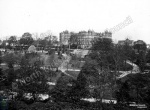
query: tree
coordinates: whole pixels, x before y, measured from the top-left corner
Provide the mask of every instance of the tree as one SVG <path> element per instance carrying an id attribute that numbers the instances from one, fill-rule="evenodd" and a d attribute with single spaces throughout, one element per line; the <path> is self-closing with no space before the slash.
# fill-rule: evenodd
<path id="1" fill-rule="evenodd" d="M 122 49 L 124 53 L 124 59 L 127 60 L 131 60 L 132 51 L 133 49 L 131 48 L 133 47 L 128 44 L 129 43 L 124 43 L 126 44 L 122 46 Z"/>
<path id="2" fill-rule="evenodd" d="M 139 40 L 135 42 L 134 41 L 134 46 L 133 46 L 137 54 L 136 57 L 137 55 L 136 60 L 136 62 L 139 67 L 140 67 L 141 71 L 144 71 L 145 66 L 146 62 L 146 53 L 147 49 L 146 44 L 144 41 L 140 40 Z"/>
<path id="3" fill-rule="evenodd" d="M 137 56 L 137 60 L 136 61 L 138 62 L 136 62 L 138 66 L 139 66 L 141 71 L 143 72 L 145 68 L 146 62 L 146 53 L 141 51 L 140 51 L 138 55 Z"/>
<path id="4" fill-rule="evenodd" d="M 40 46 L 45 48 L 46 46 L 46 40 L 44 39 L 39 39 L 39 44 Z"/>
<path id="5" fill-rule="evenodd" d="M 144 41 L 140 40 L 134 42 L 134 46 L 133 46 L 135 50 L 137 50 L 138 53 L 141 51 L 145 52 L 147 49 L 146 43 Z"/>
<path id="6" fill-rule="evenodd" d="M 32 95 L 35 102 L 36 100 L 36 94 L 47 93 L 48 93 L 49 89 L 48 89 L 49 87 L 47 83 L 47 78 L 44 70 L 40 69 L 38 65 L 37 67 L 38 63 L 33 63 L 36 64 L 31 66 L 33 67 L 27 67 L 27 66 L 23 68 L 19 68 L 21 69 L 16 71 L 16 72 L 18 71 L 20 75 L 19 74 L 18 79 L 23 80 L 25 81 L 23 82 L 17 82 L 18 86 L 18 88 L 19 90 L 24 92 L 25 93 L 32 93 Z"/>
<path id="7" fill-rule="evenodd" d="M 117 60 L 116 56 L 117 58 L 117 51 L 114 49 L 115 47 L 111 39 L 103 38 L 99 38 L 97 39 L 92 42 L 92 46 L 90 55 L 89 55 L 91 59 L 95 61 L 96 66 L 91 66 L 96 69 L 94 69 L 94 70 L 97 75 L 96 77 L 97 79 L 98 77 L 97 82 L 100 82 L 96 85 L 98 85 L 98 89 L 96 90 L 102 95 L 98 96 L 101 98 L 103 97 L 103 93 L 105 89 L 106 90 L 107 86 L 106 88 L 103 88 L 105 84 L 109 86 L 111 85 L 112 89 L 111 91 L 113 91 L 115 84 L 115 80 L 116 74 L 115 72 L 113 73 L 110 72 L 112 68 L 112 67 L 115 63 L 116 66 L 114 66 L 114 68 L 118 68 L 117 67 L 118 60 L 119 58 Z M 110 78 L 109 80 L 105 77 L 110 76 L 112 77 L 112 79 Z M 108 80 L 108 84 L 104 81 L 107 80 Z M 94 62 L 92 63 L 90 64 L 92 65 L 94 64 Z M 94 73 L 90 72 L 88 72 L 92 74 Z M 87 67 L 87 69 L 90 68 L 90 67 Z M 93 69 L 88 69 L 91 70 Z M 102 91 L 103 91 L 103 92 L 99 92 Z M 88 61 L 90 61 L 89 59 Z M 87 65 L 86 63 L 85 65 Z"/>
<path id="8" fill-rule="evenodd" d="M 63 101 L 68 99 L 71 97 L 68 97 L 68 95 L 69 91 L 73 88 L 72 87 L 74 84 L 73 78 L 71 78 L 71 77 L 66 75 L 62 73 L 61 76 L 62 77 L 58 77 L 60 78 L 58 79 L 56 85 L 52 91 L 53 96 L 52 94 L 52 96 L 56 99 L 54 100 L 58 100 L 61 101 L 59 100 Z"/>
<path id="9" fill-rule="evenodd" d="M 127 62 L 128 61 L 135 62 L 136 58 L 136 56 L 135 51 L 134 51 L 132 46 L 131 46 L 126 42 L 122 47 L 122 51 L 121 49 L 122 55 L 122 57 L 123 61 L 122 59 L 124 69 L 127 70 L 129 70 L 127 68 L 128 66 L 126 65 L 128 65 Z"/>
<path id="10" fill-rule="evenodd" d="M 20 40 L 20 44 L 27 45 L 31 45 L 34 41 L 32 37 L 32 36 L 33 35 L 28 32 L 27 32 L 23 34 L 21 39 Z"/>
<path id="11" fill-rule="evenodd" d="M 89 92 L 89 94 L 85 94 L 90 97 L 94 97 L 98 99 L 101 99 L 101 102 L 103 98 L 112 98 L 112 92 L 114 91 L 112 91 L 115 87 L 115 79 L 113 75 L 110 71 L 110 70 L 104 67 L 101 70 L 101 68 L 96 60 L 88 59 L 82 69 L 78 76 L 77 81 L 79 85 L 80 83 L 80 88 L 82 88 L 81 92 L 82 91 L 84 91 L 88 90 Z"/>
<path id="12" fill-rule="evenodd" d="M 147 99 L 147 95 L 148 95 L 149 98 L 149 95 L 147 94 L 147 90 L 149 89 L 150 80 L 148 75 L 138 74 L 133 75 L 129 76 L 129 80 L 128 81 L 130 84 L 131 91 L 132 93 L 131 96 L 135 96 L 133 95 L 132 94 L 136 94 L 136 96 L 134 98 L 137 103 L 144 103 L 147 101 L 144 99 Z"/>
<path id="13" fill-rule="evenodd" d="M 6 53 L 4 57 L 3 55 L 3 61 L 7 64 L 9 68 L 13 68 L 13 65 L 17 63 L 18 62 L 18 58 L 17 55 L 16 55 L 12 53 L 7 53 L 7 55 Z"/>
<path id="14" fill-rule="evenodd" d="M 20 57 L 19 56 L 12 53 L 7 53 L 7 55 L 6 53 L 4 57 L 3 55 L 3 63 L 4 61 L 7 65 L 9 69 L 7 71 L 6 69 L 7 77 L 6 86 L 10 88 L 8 89 L 11 89 L 11 85 L 13 81 L 14 81 L 16 77 L 16 73 L 14 71 L 14 65 L 19 63 L 20 58 L 19 60 Z"/>
<path id="15" fill-rule="evenodd" d="M 2 62 L 2 51 L 0 51 L 0 65 Z"/>
<path id="16" fill-rule="evenodd" d="M 2 72 L 2 68 L 0 68 L 0 90 L 2 90 L 4 86 L 7 82 L 6 78 L 3 76 L 5 75 L 3 71 Z M 6 82 L 6 83 L 5 84 L 5 82 Z"/>
<path id="17" fill-rule="evenodd" d="M 146 62 L 149 63 L 150 63 L 150 51 L 149 49 L 146 55 Z"/>
<path id="18" fill-rule="evenodd" d="M 57 38 L 56 36 L 52 36 L 52 40 L 51 38 L 52 42 L 53 46 L 56 42 L 56 45 L 58 43 Z"/>
<path id="19" fill-rule="evenodd" d="M 117 85 L 116 84 L 116 78 L 119 72 L 121 67 L 119 66 L 123 64 L 125 60 L 130 59 L 130 54 L 128 54 L 125 52 L 123 51 L 127 50 L 127 52 L 131 51 L 133 49 L 127 46 L 123 47 L 123 46 L 113 44 L 112 40 L 111 39 L 103 38 L 98 38 L 92 42 L 91 53 L 89 54 L 89 58 L 91 59 L 87 59 L 85 65 L 84 65 L 80 74 L 84 74 L 79 78 L 81 82 L 84 81 L 85 85 L 89 83 L 89 85 L 93 86 L 95 89 L 94 91 L 95 97 L 99 97 L 101 100 L 103 97 L 113 97 L 113 94 L 116 89 Z M 85 81 L 81 79 L 84 77 L 85 77 Z M 108 96 L 106 94 L 106 93 L 110 95 Z M 123 68 L 125 68 L 124 66 Z"/>
<path id="20" fill-rule="evenodd" d="M 56 39 L 57 41 L 57 38 L 50 36 L 48 36 L 43 39 L 39 39 L 39 42 L 40 46 L 44 47 L 42 48 L 51 47 L 53 45 L 53 41 L 54 43 Z"/>
<path id="21" fill-rule="evenodd" d="M 7 41 L 5 40 L 3 40 L 1 46 L 1 48 L 5 48 L 6 44 Z"/>
<path id="22" fill-rule="evenodd" d="M 50 54 L 50 57 L 49 55 L 47 60 L 50 67 L 49 69 L 53 70 L 55 67 L 57 71 L 58 69 L 62 64 L 63 60 L 59 58 L 59 55 L 55 55 L 55 52 L 54 52 Z"/>
<path id="23" fill-rule="evenodd" d="M 50 35 L 44 38 L 44 39 L 46 43 L 47 48 L 48 47 L 51 47 L 52 45 L 52 36 Z"/>
<path id="24" fill-rule="evenodd" d="M 139 103 L 144 103 L 150 105 L 149 100 L 150 96 L 149 92 L 150 94 L 149 90 L 150 92 L 149 86 L 150 82 L 150 78 L 149 74 L 131 74 L 127 76 L 125 80 L 125 81 L 118 80 L 118 86 L 119 84 L 118 88 L 119 87 L 117 92 L 116 93 L 116 97 L 118 102 L 123 102 L 121 103 L 126 102 L 133 101 Z"/>
<path id="25" fill-rule="evenodd" d="M 115 48 L 114 50 L 114 45 L 111 39 L 103 38 L 99 38 L 97 39 L 92 42 L 91 53 L 89 54 L 90 58 L 96 60 L 101 70 L 104 68 L 108 68 L 107 69 L 111 67 L 113 64 L 114 66 L 114 59 L 112 59 L 114 56 Z"/>
<path id="26" fill-rule="evenodd" d="M 128 102 L 132 100 L 131 99 L 129 92 L 130 92 L 130 87 L 128 86 L 130 86 L 128 82 L 129 81 L 121 82 L 120 80 L 116 82 L 119 82 L 117 83 L 118 85 L 118 90 L 114 91 L 116 92 L 116 98 L 118 103 Z"/>
<path id="27" fill-rule="evenodd" d="M 77 49 L 77 39 L 78 35 L 76 34 L 72 34 L 70 37 L 69 42 L 71 46 L 71 47 L 75 48 L 76 47 Z"/>
<path id="28" fill-rule="evenodd" d="M 8 40 L 9 45 L 14 45 L 17 41 L 16 36 L 10 36 L 10 38 Z"/>
<path id="29" fill-rule="evenodd" d="M 7 46 L 6 44 L 6 48 L 10 49 L 14 48 L 13 47 L 17 42 L 16 36 L 9 36 L 11 37 L 7 40 L 8 44 Z"/>
<path id="30" fill-rule="evenodd" d="M 73 102 L 80 102 L 81 97 L 82 98 L 85 98 L 90 94 L 88 89 L 86 87 L 86 77 L 84 77 L 84 74 L 79 73 L 78 78 L 77 76 L 77 81 L 73 83 L 76 85 L 72 86 L 72 88 L 70 90 L 70 92 L 69 90 L 67 95 L 72 101 Z"/>
<path id="31" fill-rule="evenodd" d="M 91 49 L 94 51 L 108 52 L 112 50 L 113 44 L 112 40 L 107 38 L 99 38 L 97 39 L 92 41 L 92 45 Z"/>

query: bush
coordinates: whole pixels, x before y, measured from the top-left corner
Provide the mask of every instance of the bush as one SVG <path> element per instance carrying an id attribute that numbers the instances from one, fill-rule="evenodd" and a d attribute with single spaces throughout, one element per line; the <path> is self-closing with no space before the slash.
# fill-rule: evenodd
<path id="1" fill-rule="evenodd" d="M 17 110 L 17 106 L 16 105 L 17 103 L 16 102 L 11 100 L 11 101 L 8 102 L 8 110 Z"/>

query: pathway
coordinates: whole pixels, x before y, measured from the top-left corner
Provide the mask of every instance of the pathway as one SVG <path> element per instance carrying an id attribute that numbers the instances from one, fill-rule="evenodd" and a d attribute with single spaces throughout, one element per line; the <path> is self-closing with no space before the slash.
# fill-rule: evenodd
<path id="1" fill-rule="evenodd" d="M 118 72 L 123 73 L 118 77 L 116 78 L 122 78 L 128 75 L 129 74 L 133 74 L 140 73 L 140 71 L 139 67 L 135 64 L 128 60 L 128 61 L 125 62 L 133 66 L 133 69 L 129 71 L 120 71 Z"/>

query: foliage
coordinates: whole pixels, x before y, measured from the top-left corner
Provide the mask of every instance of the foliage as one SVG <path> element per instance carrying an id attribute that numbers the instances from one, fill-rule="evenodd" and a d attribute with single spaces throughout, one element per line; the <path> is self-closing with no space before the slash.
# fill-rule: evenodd
<path id="1" fill-rule="evenodd" d="M 42 47 L 46 47 L 46 43 L 47 44 L 45 39 L 39 39 L 39 43 Z"/>
<path id="2" fill-rule="evenodd" d="M 77 48 L 77 41 L 78 43 L 77 38 L 78 36 L 76 34 L 72 34 L 70 37 L 69 41 L 71 45 L 71 48 Z"/>
<path id="3" fill-rule="evenodd" d="M 68 99 L 69 98 L 67 94 L 68 94 L 68 93 L 72 88 L 72 87 L 74 84 L 73 79 L 71 77 L 67 76 L 66 75 L 62 73 L 61 76 L 60 78 L 59 76 L 59 80 L 58 78 L 56 85 L 52 91 L 52 97 L 56 99 L 55 100 L 63 101 Z"/>
<path id="4" fill-rule="evenodd" d="M 107 60 L 111 58 L 108 58 L 112 56 L 113 48 L 114 47 L 113 43 L 111 39 L 104 38 L 100 38 L 95 41 L 93 41 L 92 46 L 92 52 L 90 53 L 90 57 L 93 59 L 95 59 L 100 67 L 100 68 L 104 68 L 105 66 L 105 68 L 109 67 L 110 63 L 112 63 Z"/>
<path id="5" fill-rule="evenodd" d="M 93 97 L 99 98 L 101 99 L 105 97 L 112 97 L 112 94 L 111 94 L 115 88 L 115 74 L 111 73 L 110 66 L 114 64 L 114 61 L 112 61 L 112 57 L 116 56 L 115 55 L 111 53 L 114 52 L 114 44 L 113 44 L 111 39 L 104 39 L 100 38 L 95 41 L 93 41 L 93 45 L 91 49 L 92 49 L 91 54 L 90 52 L 89 58 L 87 58 L 85 63 L 79 75 L 77 80 L 83 89 L 87 90 L 91 93 L 89 95 Z"/>
<path id="6" fill-rule="evenodd" d="M 16 36 L 10 36 L 10 38 L 8 40 L 9 45 L 17 43 L 17 41 Z"/>
<path id="7" fill-rule="evenodd" d="M 22 56 L 20 63 L 21 68 L 15 71 L 15 74 L 18 76 L 15 78 L 19 80 L 16 82 L 18 86 L 18 87 L 17 91 L 18 90 L 20 91 L 20 98 L 18 99 L 22 98 L 22 95 L 21 95 L 23 92 L 26 93 L 32 93 L 32 94 L 34 98 L 34 100 L 36 99 L 36 95 L 34 94 L 39 93 L 44 93 L 49 91 L 48 89 L 49 87 L 47 83 L 47 78 L 44 70 L 40 68 L 41 64 L 40 58 L 39 58 L 40 56 L 36 54 L 31 53 L 27 53 L 27 54 L 24 55 L 26 56 Z"/>
<path id="8" fill-rule="evenodd" d="M 38 44 L 42 47 L 47 48 L 45 47 L 50 47 L 56 43 L 57 43 L 57 37 L 55 36 L 48 35 L 43 39 L 38 39 Z"/>
<path id="9" fill-rule="evenodd" d="M 149 63 L 150 63 L 150 51 L 149 49 L 146 55 L 146 62 Z"/>
<path id="10" fill-rule="evenodd" d="M 38 68 L 38 67 L 42 65 L 42 60 L 40 59 L 41 57 L 39 54 L 35 53 L 27 53 L 24 55 L 20 56 L 19 65 L 22 67 L 32 67 L 33 66 Z"/>
<path id="11" fill-rule="evenodd" d="M 20 110 L 48 110 L 46 109 L 51 110 L 61 109 L 70 110 L 92 110 L 94 109 L 99 110 L 103 109 L 101 110 L 138 110 L 138 109 L 134 107 L 130 107 L 122 104 L 107 104 L 98 102 L 96 103 L 91 103 L 83 101 L 79 103 L 62 102 L 56 102 L 58 103 L 49 101 L 47 103 L 37 102 L 34 103 L 30 105 L 28 105 L 21 101 L 12 101 L 8 103 L 9 107 L 9 110 L 15 110 L 13 109 Z"/>
<path id="12" fill-rule="evenodd" d="M 132 55 L 133 49 L 131 45 L 130 47 L 130 45 L 126 43 L 126 44 L 122 46 L 122 51 L 124 55 L 124 58 L 127 60 L 132 60 L 131 57 L 132 59 Z"/>
<path id="13" fill-rule="evenodd" d="M 26 70 L 22 70 L 26 72 L 21 74 L 23 74 L 21 79 L 19 80 L 23 80 L 26 82 L 21 82 L 21 81 L 17 83 L 18 85 L 18 89 L 24 92 L 25 93 L 32 93 L 32 95 L 35 101 L 36 98 L 35 94 L 40 93 L 48 93 L 48 87 L 49 87 L 47 83 L 47 79 L 45 75 L 44 76 L 44 71 L 39 69 L 38 70 L 34 68 L 26 68 Z"/>
<path id="14" fill-rule="evenodd" d="M 139 54 L 135 55 L 137 56 L 136 63 L 140 68 L 141 71 L 143 72 L 145 68 L 146 62 L 146 56 L 145 52 L 141 51 L 140 50 Z"/>
<path id="15" fill-rule="evenodd" d="M 115 81 L 114 74 L 111 73 L 109 69 L 104 68 L 100 69 L 97 62 L 93 60 L 88 60 L 88 62 L 86 62 L 82 69 L 81 73 L 79 74 L 84 74 L 83 76 L 85 77 L 86 81 L 85 80 L 86 84 L 87 85 L 85 85 L 87 89 L 91 91 L 91 95 L 94 97 L 99 98 L 101 99 L 105 97 L 106 98 L 110 98 L 112 97 L 112 93 L 111 95 L 113 88 L 114 90 L 115 85 Z"/>
<path id="16" fill-rule="evenodd" d="M 7 40 L 3 40 L 1 46 L 1 48 L 5 48 L 6 46 Z"/>
<path id="17" fill-rule="evenodd" d="M 94 96 L 94 97 L 102 99 L 103 97 L 112 98 L 114 91 L 116 91 L 117 88 L 116 83 L 116 77 L 120 70 L 132 70 L 132 67 L 125 63 L 128 60 L 134 61 L 135 57 L 135 55 L 132 47 L 128 45 L 127 44 L 122 46 L 113 44 L 112 39 L 100 38 L 92 42 L 92 46 L 90 55 L 89 56 L 89 60 L 87 57 L 86 62 L 81 71 L 78 77 L 78 81 L 81 86 L 83 89 L 87 89 L 90 91 L 90 95 Z M 129 90 L 127 91 L 123 91 L 122 91 L 125 96 L 119 96 L 121 97 L 125 97 L 129 96 L 128 92 Z M 126 89 L 127 90 L 128 86 L 128 83 L 121 86 L 123 87 L 122 90 Z M 126 99 L 126 98 L 123 100 L 129 100 L 128 98 Z"/>
<path id="18" fill-rule="evenodd" d="M 119 103 L 123 102 L 121 103 L 126 102 L 132 101 L 131 100 L 129 93 L 130 89 L 129 91 L 129 85 L 127 81 L 123 83 L 119 82 L 118 85 L 120 86 L 119 90 L 116 91 L 116 98 L 118 103 Z"/>
<path id="19" fill-rule="evenodd" d="M 20 44 L 27 45 L 31 45 L 34 41 L 32 37 L 32 34 L 31 34 L 27 32 L 23 34 L 21 39 L 20 40 Z"/>
<path id="20" fill-rule="evenodd" d="M 145 59 L 149 57 L 146 56 L 147 51 L 146 53 L 147 49 L 147 47 L 145 42 L 141 40 L 137 40 L 139 41 L 134 42 L 134 46 L 133 47 L 136 53 L 135 57 L 136 55 L 136 60 L 135 60 L 137 65 L 139 66 L 142 72 L 143 72 L 145 68 L 144 68 L 146 63 L 148 59 L 147 60 Z"/>
<path id="21" fill-rule="evenodd" d="M 142 52 L 146 51 L 147 47 L 145 42 L 141 40 L 137 40 L 139 41 L 134 42 L 134 46 L 133 46 L 136 51 L 137 49 L 138 54 L 140 51 L 144 51 Z"/>
<path id="22" fill-rule="evenodd" d="M 16 55 L 12 53 L 7 53 L 7 55 L 6 53 L 4 57 L 3 55 L 3 62 L 7 63 L 7 64 L 9 68 L 13 68 L 13 65 L 18 63 L 19 60 L 17 55 Z"/>
<path id="23" fill-rule="evenodd" d="M 150 78 L 149 74 L 137 74 L 133 75 L 128 75 L 126 80 L 124 81 L 126 82 L 118 81 L 118 86 L 119 88 L 117 92 L 116 90 L 116 97 L 118 101 L 119 102 L 123 103 L 124 102 L 134 101 L 138 103 L 147 103 L 145 104 L 150 105 L 149 101 L 150 97 L 150 93 L 149 95 L 150 91 L 149 86 L 150 82 Z"/>

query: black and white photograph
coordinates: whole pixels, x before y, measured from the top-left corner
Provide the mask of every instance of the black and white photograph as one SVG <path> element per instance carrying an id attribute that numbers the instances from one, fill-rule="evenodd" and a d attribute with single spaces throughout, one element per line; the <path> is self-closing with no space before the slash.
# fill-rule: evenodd
<path id="1" fill-rule="evenodd" d="M 0 110 L 150 110 L 150 0 L 0 0 Z"/>

